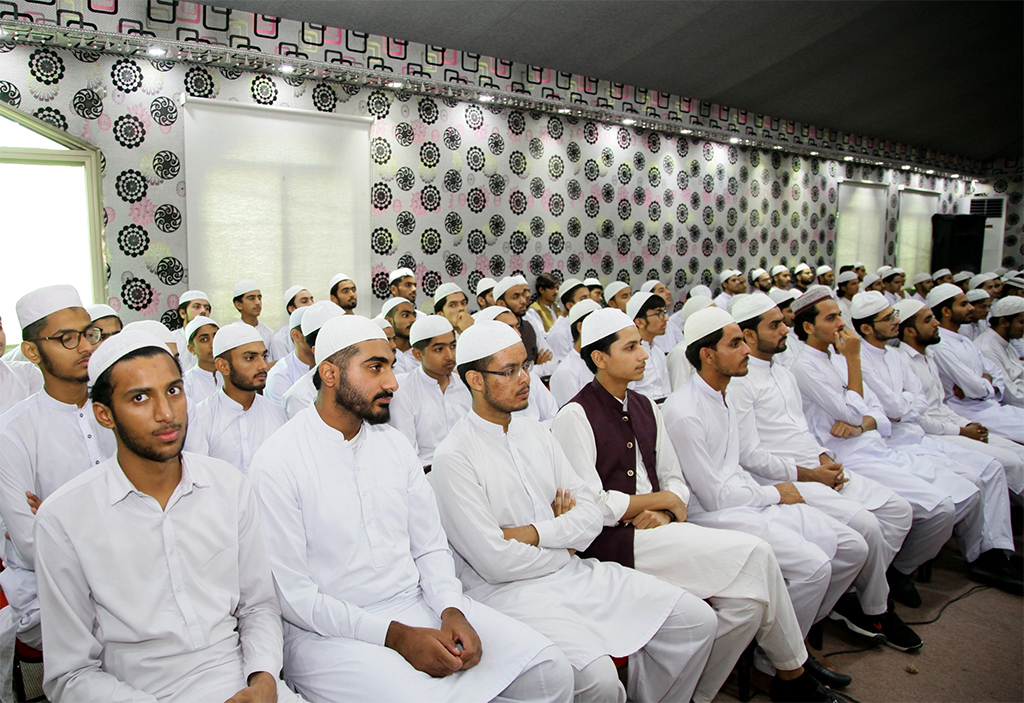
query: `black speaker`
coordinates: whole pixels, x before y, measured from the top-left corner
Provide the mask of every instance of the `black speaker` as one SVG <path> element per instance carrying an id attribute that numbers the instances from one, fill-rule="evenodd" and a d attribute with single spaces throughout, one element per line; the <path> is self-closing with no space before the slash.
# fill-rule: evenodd
<path id="1" fill-rule="evenodd" d="M 932 216 L 932 240 L 931 271 L 947 268 L 955 273 L 961 270 L 980 272 L 985 234 L 985 217 L 981 215 L 949 215 L 937 214 Z"/>

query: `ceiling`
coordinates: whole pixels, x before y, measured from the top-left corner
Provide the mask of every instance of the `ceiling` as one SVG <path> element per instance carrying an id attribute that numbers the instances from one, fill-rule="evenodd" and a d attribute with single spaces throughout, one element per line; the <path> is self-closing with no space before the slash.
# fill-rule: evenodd
<path id="1" fill-rule="evenodd" d="M 758 2 L 613 0 L 219 0 L 210 4 L 458 49 L 703 100 L 747 111 L 890 140 L 975 159 L 1021 158 L 1024 154 L 1024 2 L 762 1 Z"/>

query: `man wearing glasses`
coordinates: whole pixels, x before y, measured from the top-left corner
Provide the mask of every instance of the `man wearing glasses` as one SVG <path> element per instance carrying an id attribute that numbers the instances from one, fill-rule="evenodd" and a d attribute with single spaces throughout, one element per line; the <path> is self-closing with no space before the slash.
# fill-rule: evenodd
<path id="1" fill-rule="evenodd" d="M 655 340 L 666 332 L 668 317 L 665 300 L 659 296 L 652 293 L 640 291 L 632 296 L 626 306 L 626 314 L 633 320 L 640 334 L 642 345 L 649 355 L 643 379 L 632 385 L 630 389 L 645 395 L 653 401 L 662 402 L 671 392 L 670 378 L 665 353 L 655 344 Z"/>
<path id="2" fill-rule="evenodd" d="M 103 333 L 92 321 L 75 288 L 67 284 L 39 288 L 18 300 L 16 310 L 22 330 L 22 353 L 43 372 L 43 389 L 0 416 L 0 510 L 8 530 L 4 556 L 5 570 L 0 573 L 0 584 L 11 606 L 11 619 L 3 623 L 1 636 L 12 648 L 14 637 L 37 649 L 42 647 L 35 573 L 35 552 L 33 536 L 34 511 L 25 498 L 31 493 L 43 500 L 68 481 L 113 455 L 116 446 L 113 433 L 96 422 L 88 396 L 88 362 Z"/>

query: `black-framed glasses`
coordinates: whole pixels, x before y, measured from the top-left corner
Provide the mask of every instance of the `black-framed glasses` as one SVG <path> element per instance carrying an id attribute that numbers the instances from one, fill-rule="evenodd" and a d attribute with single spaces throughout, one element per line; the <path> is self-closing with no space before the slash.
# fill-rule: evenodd
<path id="1" fill-rule="evenodd" d="M 886 324 L 899 323 L 900 319 L 897 313 L 894 312 L 882 318 L 874 321 L 874 324 L 884 323 Z"/>
<path id="2" fill-rule="evenodd" d="M 27 341 L 40 341 L 44 340 L 55 341 L 60 341 L 65 348 L 70 350 L 77 349 L 83 336 L 90 344 L 95 345 L 100 342 L 103 337 L 102 331 L 99 327 L 91 326 L 81 331 L 76 331 L 70 330 L 54 336 L 37 338 Z"/>
<path id="3" fill-rule="evenodd" d="M 666 319 L 669 317 L 668 313 L 666 309 L 660 309 L 651 311 L 644 315 L 645 318 L 653 318 L 651 317 Z"/>
<path id="4" fill-rule="evenodd" d="M 528 361 L 523 364 L 501 371 L 486 370 L 482 369 L 477 369 L 480 373 L 506 377 L 506 379 L 517 378 L 521 372 L 529 375 L 534 365 L 532 361 Z"/>

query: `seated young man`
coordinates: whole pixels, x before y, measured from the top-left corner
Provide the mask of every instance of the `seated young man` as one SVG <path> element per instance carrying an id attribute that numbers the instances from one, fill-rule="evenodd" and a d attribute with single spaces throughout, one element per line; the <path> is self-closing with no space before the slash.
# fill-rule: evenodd
<path id="1" fill-rule="evenodd" d="M 178 364 L 159 340 L 144 332 L 127 331 L 105 342 L 88 363 L 96 421 L 116 435 L 117 454 L 67 483 L 44 501 L 36 518 L 36 557 L 45 654 L 44 691 L 50 701 L 285 701 L 297 698 L 276 679 L 282 660 L 281 620 L 255 498 L 246 478 L 220 460 L 182 451 L 187 421 L 187 405 Z"/>

